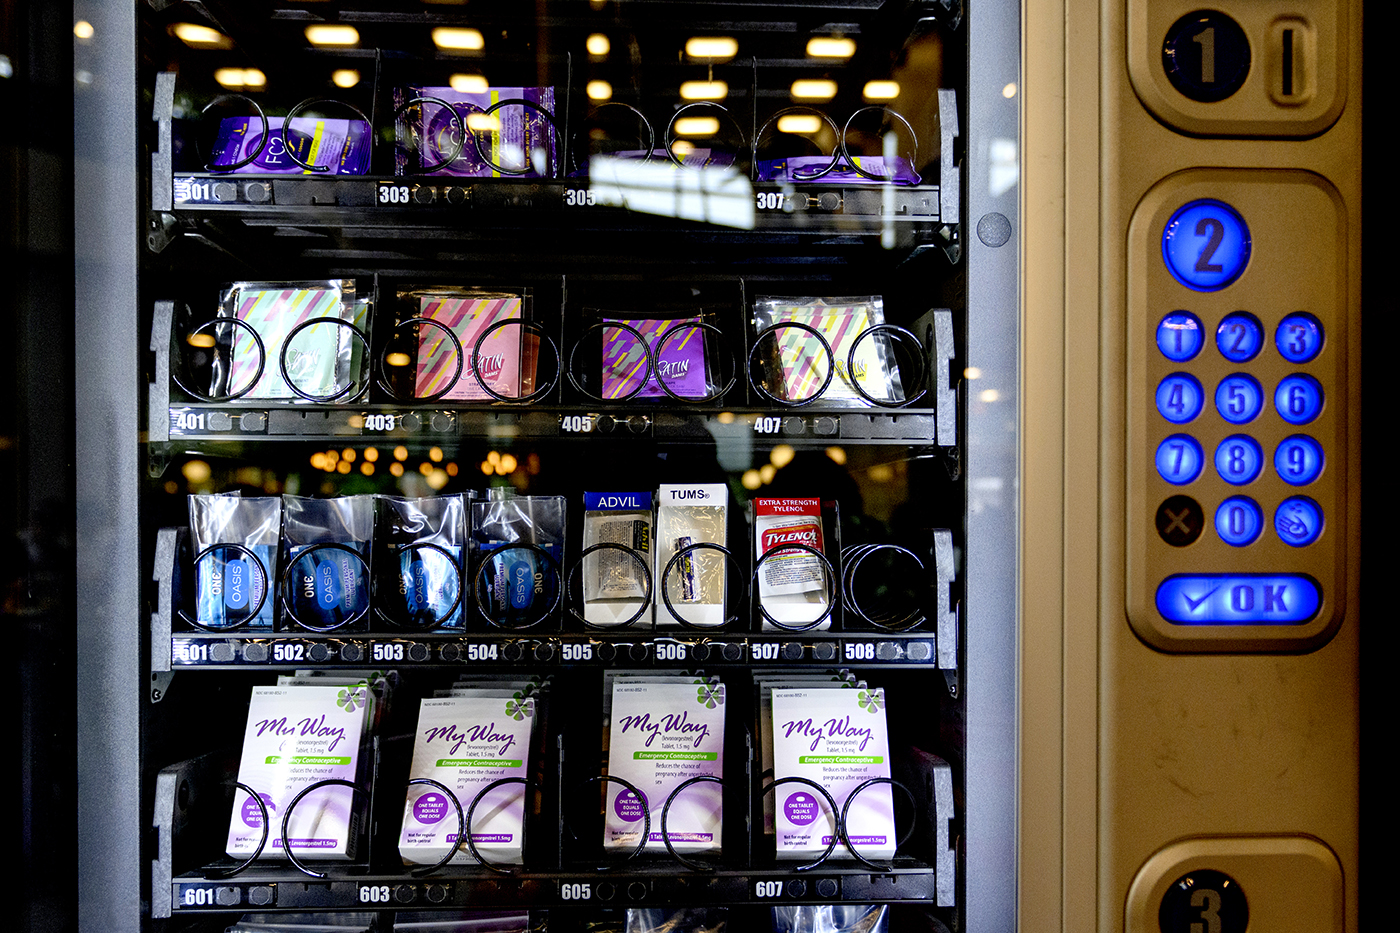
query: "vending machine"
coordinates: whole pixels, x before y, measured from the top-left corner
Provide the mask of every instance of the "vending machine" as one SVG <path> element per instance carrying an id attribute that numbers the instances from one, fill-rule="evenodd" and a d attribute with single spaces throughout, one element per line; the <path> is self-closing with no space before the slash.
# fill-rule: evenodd
<path id="1" fill-rule="evenodd" d="M 1361 7 L 1353 0 L 1080 3 L 1073 0 L 544 0 L 524 5 L 473 0 L 75 3 L 78 419 L 79 920 L 82 930 L 387 931 L 1239 931 L 1356 928 L 1359 820 Z"/>

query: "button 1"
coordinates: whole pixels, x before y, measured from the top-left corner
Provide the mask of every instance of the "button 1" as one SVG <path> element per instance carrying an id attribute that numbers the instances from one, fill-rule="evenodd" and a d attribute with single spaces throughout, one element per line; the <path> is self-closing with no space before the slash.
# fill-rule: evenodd
<path id="1" fill-rule="evenodd" d="M 1156 468 L 1163 479 L 1172 484 L 1181 485 L 1194 481 L 1200 474 L 1204 459 L 1202 450 L 1198 442 L 1191 435 L 1177 434 L 1168 437 L 1159 444 L 1156 455 Z"/>
<path id="2" fill-rule="evenodd" d="M 1184 362 L 1194 358 L 1200 351 L 1204 342 L 1204 331 L 1200 321 L 1195 315 L 1185 311 L 1176 311 L 1163 317 L 1158 325 L 1155 338 L 1158 349 L 1165 357 L 1174 362 Z"/>
<path id="3" fill-rule="evenodd" d="M 1248 226 L 1238 212 L 1223 202 L 1211 199 L 1203 199 L 1190 202 L 1177 210 L 1168 221 L 1162 236 L 1163 257 L 1169 272 L 1182 284 L 1196 291 L 1211 292 L 1220 290 L 1232 284 L 1247 268 L 1251 251 L 1251 238 Z"/>
<path id="4" fill-rule="evenodd" d="M 1203 408 L 1204 394 L 1201 385 L 1195 377 L 1185 373 L 1175 373 L 1163 379 L 1156 390 L 1156 404 L 1159 412 L 1166 420 L 1175 424 L 1183 424 L 1195 419 Z"/>
<path id="5" fill-rule="evenodd" d="M 1172 25 L 1164 38 L 1162 49 L 1163 67 L 1170 82 L 1177 91 L 1194 101 L 1209 103 L 1221 101 L 1233 95 L 1244 83 L 1250 70 L 1251 54 L 1248 39 L 1240 25 L 1232 18 L 1218 11 L 1202 10 L 1185 15 Z"/>
<path id="6" fill-rule="evenodd" d="M 1292 363 L 1307 363 L 1319 354 L 1324 342 L 1324 332 L 1321 324 L 1316 317 L 1305 312 L 1295 312 L 1284 317 L 1276 330 L 1275 343 L 1280 354 Z"/>
<path id="7" fill-rule="evenodd" d="M 1274 400 L 1275 409 L 1284 420 L 1295 425 L 1307 424 L 1316 419 L 1321 412 L 1324 400 L 1324 391 L 1319 381 L 1307 374 L 1292 374 L 1281 380 L 1275 391 Z"/>
<path id="8" fill-rule="evenodd" d="M 1190 545 L 1198 539 L 1204 527 L 1204 516 L 1201 506 L 1194 498 L 1184 495 L 1176 495 L 1165 500 L 1158 508 L 1155 521 L 1157 531 L 1167 544 L 1178 547 Z"/>
<path id="9" fill-rule="evenodd" d="M 1324 455 L 1321 445 L 1314 439 L 1305 435 L 1295 435 L 1282 441 L 1275 452 L 1274 463 L 1275 469 L 1281 478 L 1291 485 L 1306 485 L 1316 480 L 1322 471 L 1324 463 Z"/>
<path id="10" fill-rule="evenodd" d="M 1264 462 L 1263 454 L 1259 444 L 1249 435 L 1234 435 L 1222 441 L 1215 452 L 1214 461 L 1217 472 L 1223 480 L 1234 485 L 1243 485 L 1251 482 L 1259 476 Z"/>
<path id="11" fill-rule="evenodd" d="M 1216 332 L 1216 341 L 1218 350 L 1226 359 L 1236 363 L 1248 362 L 1257 356 L 1263 345 L 1263 329 L 1256 317 L 1246 312 L 1240 311 L 1227 315 L 1218 326 Z"/>
<path id="12" fill-rule="evenodd" d="M 1263 513 L 1258 504 L 1251 498 L 1244 496 L 1235 496 L 1225 499 L 1215 512 L 1214 522 L 1217 535 L 1228 544 L 1238 547 L 1249 545 L 1258 538 L 1263 528 Z"/>
<path id="13" fill-rule="evenodd" d="M 1233 424 L 1244 424 L 1256 419 L 1262 410 L 1264 401 L 1264 394 L 1258 381 L 1251 376 L 1241 373 L 1235 373 L 1222 380 L 1217 387 L 1214 398 L 1216 408 L 1221 417 Z"/>
<path id="14" fill-rule="evenodd" d="M 1301 624 L 1312 618 L 1320 608 L 1321 596 L 1318 584 L 1311 577 L 1295 574 L 1197 574 L 1170 576 L 1156 590 L 1155 602 L 1159 613 L 1171 623 L 1191 625 Z"/>
<path id="15" fill-rule="evenodd" d="M 1248 927 L 1249 915 L 1247 899 L 1242 889 L 1231 877 L 1217 870 L 1201 869 L 1183 876 L 1173 883 L 1163 896 L 1158 915 L 1158 921 L 1161 933 L 1197 933 L 1202 930 L 1214 933 L 1245 933 Z"/>
<path id="16" fill-rule="evenodd" d="M 1296 496 L 1284 500 L 1277 509 L 1274 518 L 1275 532 L 1284 543 L 1296 547 L 1302 547 L 1310 544 L 1317 540 L 1323 530 L 1324 518 L 1321 507 L 1313 500 L 1304 496 Z"/>

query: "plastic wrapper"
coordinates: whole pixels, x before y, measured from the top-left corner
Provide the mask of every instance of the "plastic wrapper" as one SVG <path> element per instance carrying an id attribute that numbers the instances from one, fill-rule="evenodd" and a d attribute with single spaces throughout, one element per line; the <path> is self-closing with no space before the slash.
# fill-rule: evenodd
<path id="1" fill-rule="evenodd" d="M 545 933 L 544 922 L 533 923 L 528 911 L 519 910 L 489 911 L 398 911 L 393 922 L 393 933 Z"/>
<path id="2" fill-rule="evenodd" d="M 550 121 L 556 110 L 553 87 L 494 87 L 482 92 L 459 92 L 450 87 L 415 86 L 393 90 L 395 110 L 404 109 L 396 123 L 398 142 L 395 170 L 397 175 L 426 174 L 474 177 L 552 177 L 560 157 L 558 139 Z M 456 126 L 446 109 L 429 100 L 403 109 L 414 98 L 433 98 L 452 105 L 463 126 L 472 121 L 455 159 L 450 159 L 458 143 Z M 494 104 L 509 100 L 524 100 L 535 106 L 505 105 L 488 116 L 484 112 Z M 509 170 L 503 174 L 490 163 Z"/>
<path id="3" fill-rule="evenodd" d="M 889 933 L 888 905 L 827 904 L 823 905 L 783 905 L 772 908 L 773 918 L 773 933 Z"/>
<path id="4" fill-rule="evenodd" d="M 829 607 L 831 598 L 828 588 L 828 574 L 819 556 L 790 546 L 801 545 L 825 554 L 821 502 L 819 498 L 762 498 L 752 500 L 756 560 L 774 551 L 779 552 L 764 560 L 759 570 L 757 595 L 765 612 L 781 624 L 796 628 L 830 628 L 830 617 L 816 622 Z M 780 630 L 765 617 L 765 630 Z"/>
<path id="5" fill-rule="evenodd" d="M 723 484 L 696 484 L 672 485 L 662 484 L 658 500 L 655 586 L 658 594 L 666 587 L 657 609 L 656 625 L 678 625 L 675 615 L 692 625 L 721 625 L 726 621 L 725 602 L 728 562 L 724 553 L 709 547 L 695 547 L 706 544 L 726 546 L 728 490 Z M 668 575 L 667 566 L 679 554 L 676 565 Z"/>
<path id="6" fill-rule="evenodd" d="M 479 612 L 492 625 L 507 628 L 521 628 L 541 622 L 559 602 L 564 552 L 566 506 L 564 497 L 517 496 L 507 487 L 492 487 L 488 499 L 472 502 L 470 543 L 471 591 Z"/>
<path id="7" fill-rule="evenodd" d="M 273 497 L 244 498 L 234 495 L 196 495 L 189 498 L 191 541 L 196 556 L 208 548 L 218 545 L 235 545 L 239 547 L 216 548 L 196 564 L 196 622 L 206 628 L 229 628 L 241 625 L 251 629 L 270 630 L 274 624 L 276 602 L 268 592 L 275 586 L 277 567 L 276 559 L 282 512 L 281 500 Z M 262 566 L 252 566 L 253 559 Z"/>
<path id="8" fill-rule="evenodd" d="M 908 159 L 902 157 L 864 156 L 852 156 L 853 160 L 866 174 L 859 173 L 841 158 L 831 170 L 819 175 L 832 162 L 829 155 L 815 156 L 800 156 L 758 161 L 757 166 L 757 180 L 763 182 L 814 183 L 847 186 L 893 184 L 910 186 L 919 184 L 921 179 Z"/>
<path id="9" fill-rule="evenodd" d="M 414 364 L 413 397 L 440 397 L 453 400 L 492 400 L 486 388 L 510 399 L 529 395 L 535 390 L 539 336 L 521 325 L 494 326 L 506 321 L 529 320 L 531 297 L 527 289 L 492 289 L 442 286 L 404 289 L 398 292 L 401 321 L 417 317 L 435 321 L 449 328 L 461 346 L 460 375 L 455 346 L 439 326 L 419 324 Z M 477 358 L 479 372 L 473 373 L 473 353 L 477 343 L 489 329 Z"/>
<path id="10" fill-rule="evenodd" d="M 794 403 L 810 401 L 816 407 L 873 407 L 873 403 L 859 393 L 856 384 L 869 396 L 883 402 L 895 403 L 905 398 L 890 340 L 881 332 L 859 339 L 867 329 L 885 323 L 882 298 L 875 296 L 839 298 L 783 297 L 761 297 L 755 302 L 754 321 L 759 333 L 775 325 L 790 323 L 806 326 L 819 333 L 831 350 L 830 360 L 818 337 L 799 326 L 782 327 L 761 341 L 767 391 L 777 398 Z M 849 364 L 850 352 L 859 340 L 852 373 Z M 831 379 L 824 392 L 821 387 L 830 373 Z"/>
<path id="11" fill-rule="evenodd" d="M 460 494 L 414 499 L 383 496 L 376 497 L 375 564 L 381 571 L 375 594 L 376 612 L 393 623 L 419 629 L 459 629 L 463 626 L 465 594 L 462 567 L 466 530 L 466 502 Z"/>
<path id="12" fill-rule="evenodd" d="M 658 908 L 629 908 L 626 913 L 625 924 L 622 933 L 727 933 L 727 909 L 723 907 L 662 907 Z"/>
<path id="13" fill-rule="evenodd" d="M 638 388 L 641 375 L 646 372 L 646 353 L 635 334 L 621 327 L 604 327 L 602 343 L 602 397 L 606 399 L 633 398 L 646 399 L 667 397 L 661 385 L 662 379 L 673 394 L 686 398 L 703 398 L 713 394 L 719 389 L 709 367 L 706 332 L 699 327 L 683 327 L 670 335 L 664 343 L 659 342 L 673 327 L 686 324 L 714 323 L 711 315 L 699 311 L 693 315 L 660 319 L 603 316 L 606 323 L 621 323 L 642 334 L 654 357 L 655 367 L 644 385 Z"/>
<path id="14" fill-rule="evenodd" d="M 295 392 L 281 374 L 285 348 L 286 374 L 302 393 L 326 402 L 347 401 L 367 385 L 367 362 L 362 341 L 350 328 L 325 320 L 291 334 L 299 325 L 319 317 L 345 321 L 363 331 L 368 322 L 369 302 L 356 299 L 353 280 L 326 280 L 287 282 L 238 282 L 229 287 L 221 297 L 220 317 L 243 321 L 257 333 L 263 346 L 262 372 L 258 376 L 259 348 L 246 327 L 228 324 L 215 327 L 216 341 L 222 352 L 216 354 L 211 383 L 211 396 L 239 394 L 242 399 L 303 403 L 312 401 Z"/>
<path id="15" fill-rule="evenodd" d="M 285 121 L 283 117 L 267 117 L 268 138 L 260 153 L 248 164 L 229 170 L 228 174 L 280 174 L 363 175 L 369 171 L 373 138 L 370 126 L 362 120 L 295 116 L 286 135 L 293 152 L 305 164 L 326 168 L 324 172 L 311 172 L 292 159 L 283 140 L 282 128 Z M 233 165 L 247 158 L 262 145 L 262 120 L 255 115 L 221 119 L 208 164 L 216 170 L 221 166 Z"/>
<path id="16" fill-rule="evenodd" d="M 652 496 L 650 492 L 584 493 L 584 550 L 597 545 L 617 545 L 604 547 L 582 558 L 584 619 L 594 625 L 623 624 L 641 612 L 650 621 L 643 607 L 654 587 L 648 587 L 652 550 Z"/>
<path id="17" fill-rule="evenodd" d="M 283 629 L 307 628 L 316 631 L 327 631 L 360 624 L 367 617 L 370 601 L 370 565 L 374 518 L 373 497 L 359 496 L 325 499 L 284 496 L 282 538 L 284 576 L 282 621 Z"/>

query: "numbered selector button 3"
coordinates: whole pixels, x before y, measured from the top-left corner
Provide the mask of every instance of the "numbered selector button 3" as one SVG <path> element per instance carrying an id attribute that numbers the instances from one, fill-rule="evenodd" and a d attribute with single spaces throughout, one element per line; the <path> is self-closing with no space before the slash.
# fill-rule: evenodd
<path id="1" fill-rule="evenodd" d="M 1315 316 L 1304 312 L 1296 312 L 1284 316 L 1275 333 L 1275 344 L 1281 356 L 1293 363 L 1298 364 L 1309 362 L 1317 357 L 1321 351 L 1325 337 L 1322 325 Z"/>
<path id="2" fill-rule="evenodd" d="M 1174 373 L 1163 379 L 1156 390 L 1156 406 L 1163 418 L 1174 424 L 1183 424 L 1194 420 L 1200 413 L 1204 404 L 1204 394 L 1200 383 L 1195 377 L 1185 373 Z"/>

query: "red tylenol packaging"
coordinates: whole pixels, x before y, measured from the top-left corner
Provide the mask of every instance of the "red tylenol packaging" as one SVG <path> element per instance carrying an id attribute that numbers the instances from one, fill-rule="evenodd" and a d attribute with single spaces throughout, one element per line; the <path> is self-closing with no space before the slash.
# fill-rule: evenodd
<path id="1" fill-rule="evenodd" d="M 820 498 L 755 498 L 752 503 L 756 558 L 762 561 L 758 574 L 758 595 L 764 618 L 763 630 L 824 630 L 830 627 L 830 594 L 827 574 L 820 556 L 824 551 Z M 772 551 L 778 552 L 764 559 Z"/>

